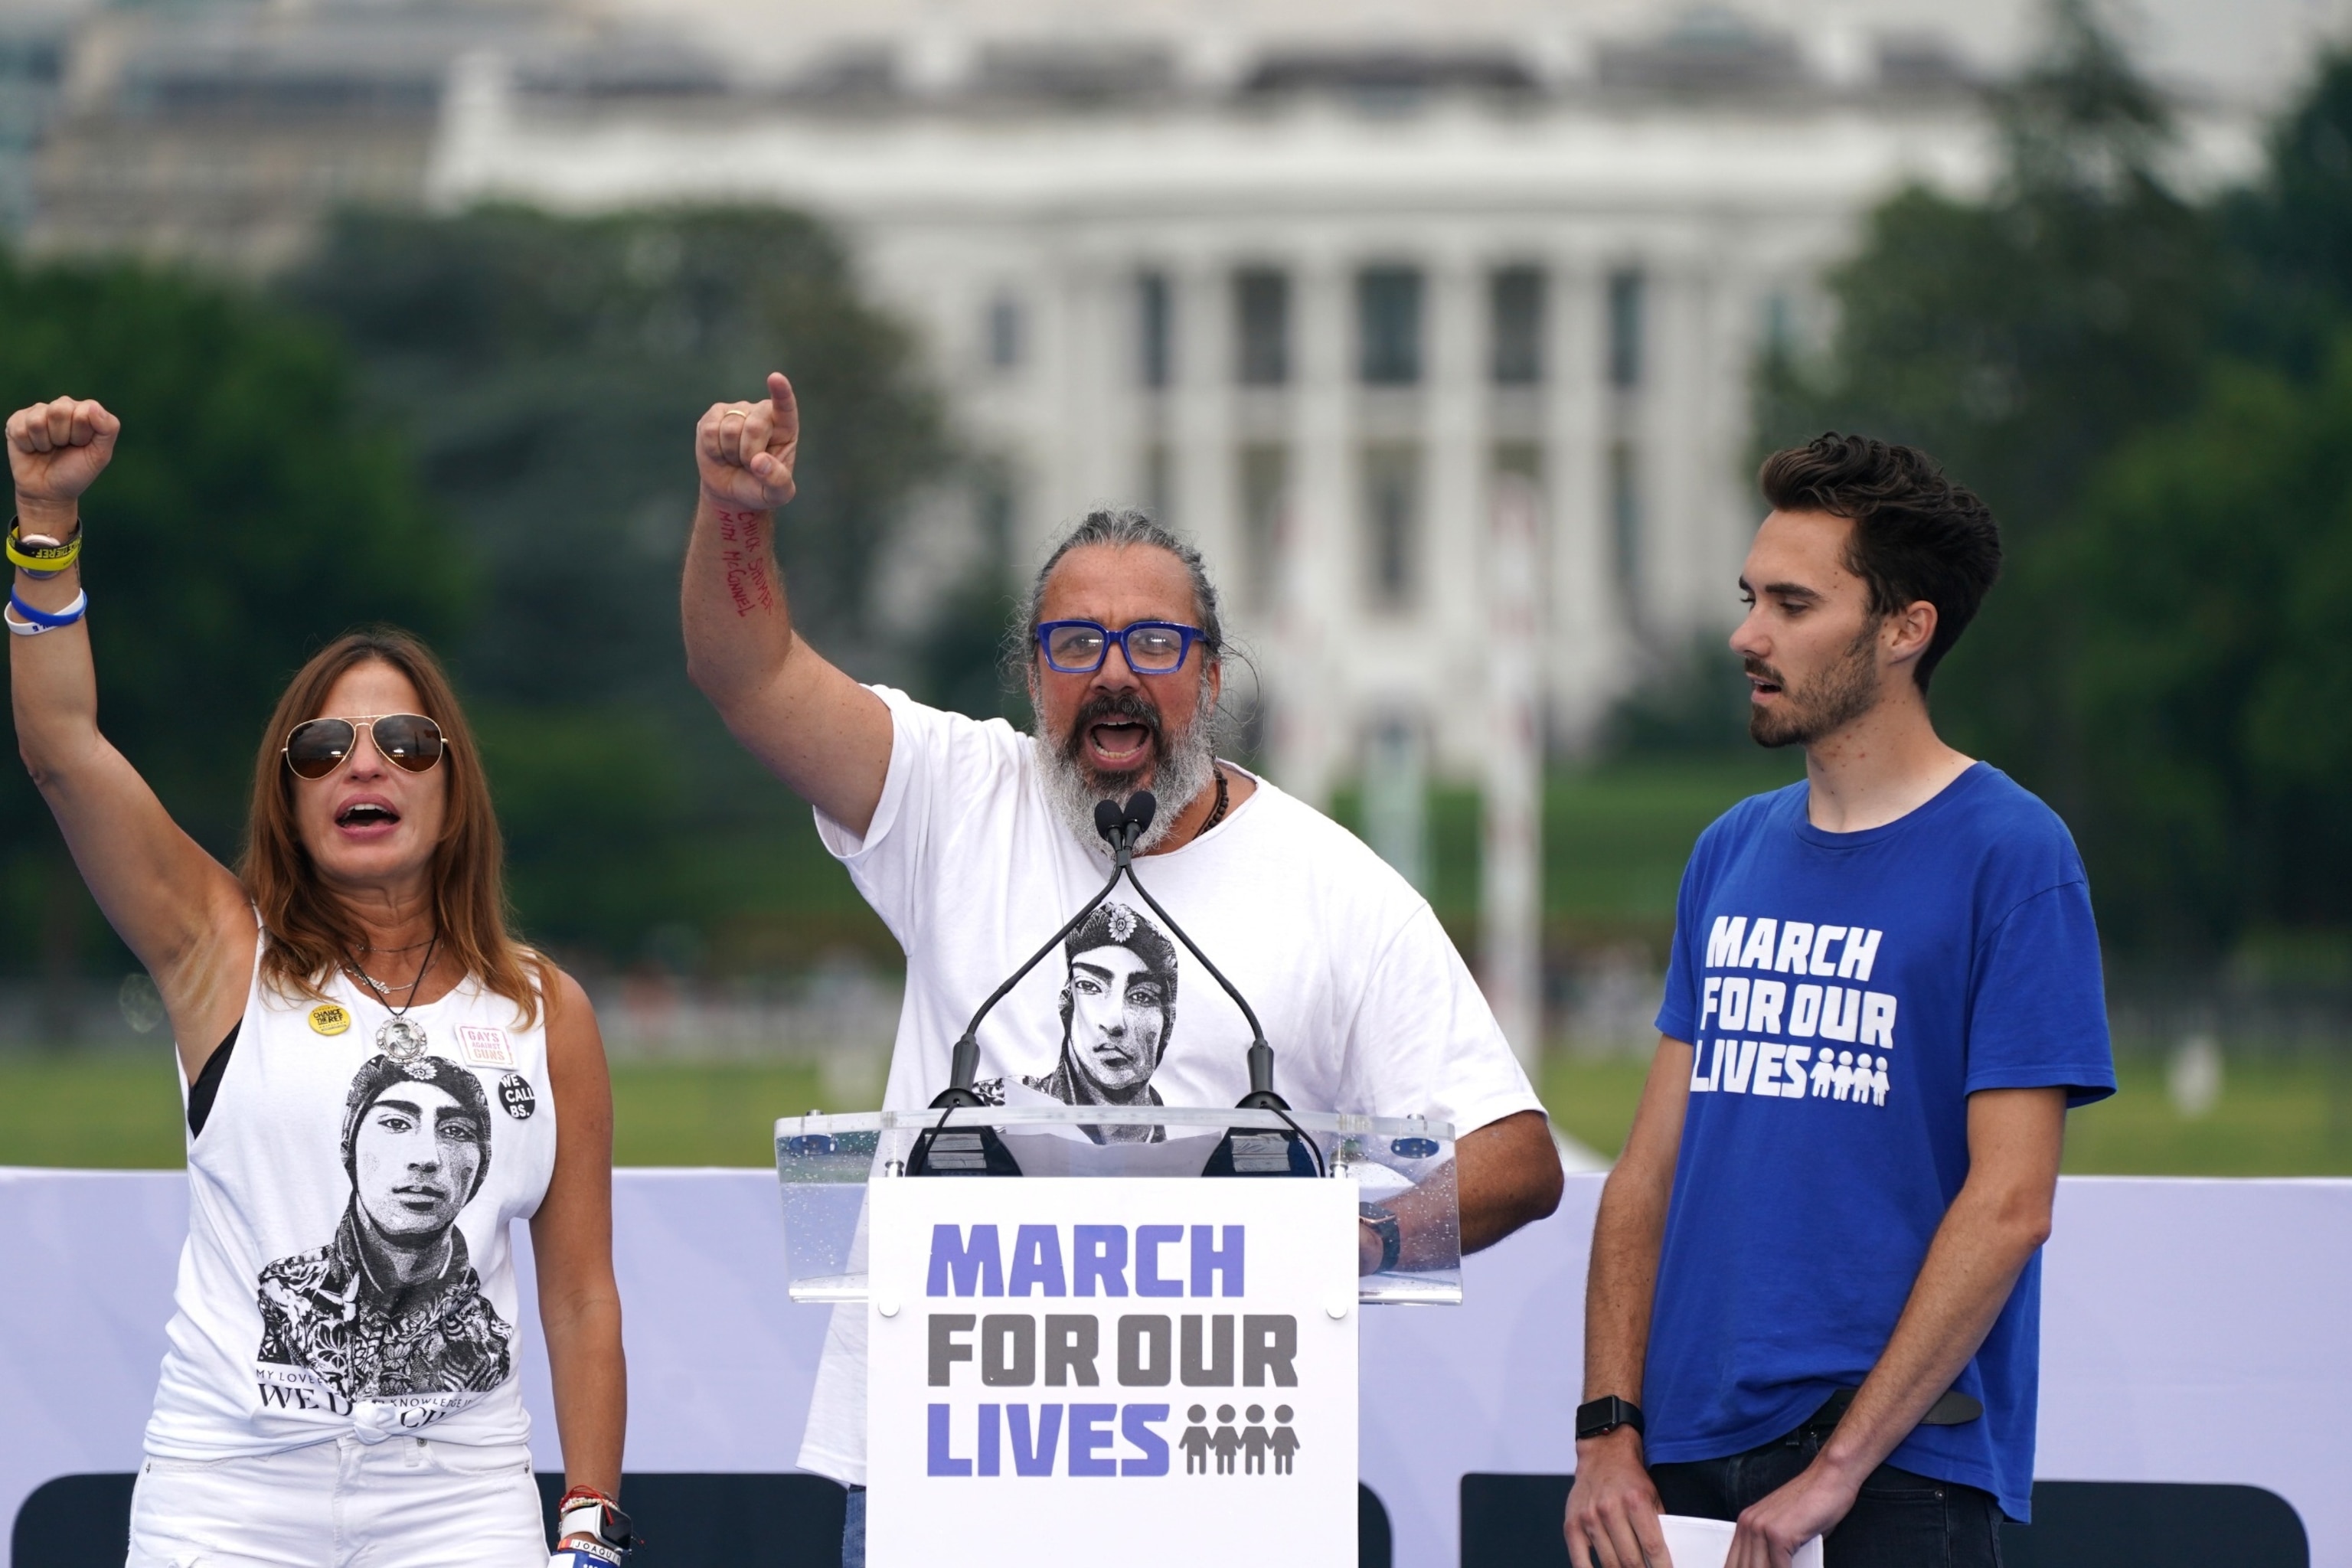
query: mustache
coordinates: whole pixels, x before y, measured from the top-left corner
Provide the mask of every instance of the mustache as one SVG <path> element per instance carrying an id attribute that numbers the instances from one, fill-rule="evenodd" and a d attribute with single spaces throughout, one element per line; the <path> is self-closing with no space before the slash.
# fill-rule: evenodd
<path id="1" fill-rule="evenodd" d="M 1087 729 L 1096 724 L 1117 720 L 1143 726 L 1150 736 L 1154 755 L 1164 754 L 1165 727 L 1158 708 L 1135 691 L 1099 692 L 1088 698 L 1077 710 L 1061 743 L 1066 756 L 1075 762 L 1080 755 Z"/>
<path id="2" fill-rule="evenodd" d="M 1748 658 L 1743 659 L 1743 670 L 1746 675 L 1758 678 L 1785 689 L 1788 683 L 1780 672 L 1759 659 Z"/>

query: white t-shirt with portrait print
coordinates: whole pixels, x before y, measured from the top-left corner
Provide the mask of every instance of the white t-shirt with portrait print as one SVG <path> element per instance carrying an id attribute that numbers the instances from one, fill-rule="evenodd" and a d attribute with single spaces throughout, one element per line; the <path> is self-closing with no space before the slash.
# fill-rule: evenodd
<path id="1" fill-rule="evenodd" d="M 1142 882 L 1251 1003 L 1276 1053 L 1276 1089 L 1298 1110 L 1431 1118 L 1464 1133 L 1540 1104 L 1473 979 L 1424 899 L 1352 834 L 1261 779 L 1253 794 L 1198 839 L 1136 861 Z M 949 1084 L 951 1048 L 975 1007 L 1101 887 L 1111 863 L 1100 839 L 1082 842 L 1048 805 L 1031 739 L 1001 721 L 977 721 L 876 687 L 893 716 L 893 747 L 881 797 L 863 837 L 817 813 L 819 834 L 908 953 L 905 995 L 883 1104 L 889 1110 L 920 1109 Z M 980 1032 L 982 1081 L 1066 1100 L 1094 1051 L 1131 1075 L 1157 1049 L 1148 1086 L 1171 1107 L 1232 1107 L 1247 1090 L 1248 1027 L 1238 1007 L 1124 884 L 1088 926 L 1089 954 L 1049 953 L 992 1013 Z M 799 1459 L 802 1468 L 855 1485 L 865 1481 L 865 1315 L 863 1306 L 835 1310 Z M 1069 1029 L 1077 1074 L 1065 1059 L 1065 987 L 1074 992 Z"/>

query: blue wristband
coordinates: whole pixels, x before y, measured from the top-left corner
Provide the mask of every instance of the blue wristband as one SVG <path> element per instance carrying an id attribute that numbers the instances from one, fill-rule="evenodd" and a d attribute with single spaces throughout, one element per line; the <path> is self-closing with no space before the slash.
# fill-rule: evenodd
<path id="1" fill-rule="evenodd" d="M 12 586 L 9 595 L 9 605 L 22 623 L 46 630 L 57 629 L 80 621 L 87 613 L 88 598 L 86 591 L 78 594 L 74 601 L 62 611 L 55 613 L 42 611 L 26 604 Z"/>
<path id="2" fill-rule="evenodd" d="M 622 1551 L 599 1542 L 583 1541 L 576 1544 L 559 1548 L 551 1556 L 549 1568 L 603 1568 L 622 1563 L 624 1555 Z"/>

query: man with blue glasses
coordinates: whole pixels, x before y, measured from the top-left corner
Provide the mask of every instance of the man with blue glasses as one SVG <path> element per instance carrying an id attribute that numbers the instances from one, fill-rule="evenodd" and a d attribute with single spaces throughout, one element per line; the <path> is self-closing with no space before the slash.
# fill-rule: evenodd
<path id="1" fill-rule="evenodd" d="M 1035 716 L 1034 735 L 928 707 L 889 689 L 860 686 L 795 636 L 772 548 L 774 510 L 791 501 L 800 423 L 789 384 L 773 374 L 766 401 L 714 405 L 697 428 L 701 494 L 685 573 L 683 616 L 691 675 L 745 745 L 815 808 L 820 834 L 907 951 L 907 995 L 884 1101 L 889 1109 L 920 1109 L 950 1082 L 950 1051 L 972 1008 L 1099 888 L 1109 867 L 1094 809 L 1148 787 L 1160 805 L 1140 845 L 1152 893 L 1252 1001 L 1278 1055 L 1278 1091 L 1300 1109 L 1431 1118 L 1455 1127 L 1462 1247 L 1473 1251 L 1552 1211 L 1562 1187 L 1559 1162 L 1541 1108 L 1481 995 L 1424 900 L 1359 841 L 1309 806 L 1215 754 L 1225 652 L 1217 595 L 1200 553 L 1136 512 L 1094 512 L 1065 535 L 1029 586 L 1020 666 Z M 1233 1106 L 1247 1089 L 1248 1025 L 1215 984 L 1180 983 L 1181 954 L 1125 906 L 1106 906 L 1106 922 L 1135 922 L 1028 974 L 990 1017 L 978 1040 L 990 1098 L 1092 1104 L 1147 1087 L 1171 1106 Z M 799 1461 L 855 1488 L 864 1481 L 864 1314 L 836 1313 Z M 1359 1244 L 1368 1272 L 1394 1260 L 1401 1242 L 1393 1217 L 1367 1217 Z M 863 1494 L 853 1491 L 845 1562 L 863 1567 Z M 1073 1013 L 1088 1020 L 1086 1060 L 1065 1055 Z"/>

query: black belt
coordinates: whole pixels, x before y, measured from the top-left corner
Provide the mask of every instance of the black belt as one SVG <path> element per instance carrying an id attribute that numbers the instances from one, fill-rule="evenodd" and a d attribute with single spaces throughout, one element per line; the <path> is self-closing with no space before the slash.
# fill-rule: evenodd
<path id="1" fill-rule="evenodd" d="M 1984 1408 L 1978 1399 L 1953 1388 L 1942 1394 L 1920 1419 L 1919 1425 L 1942 1426 L 1962 1425 L 1980 1417 Z M 1860 1390 L 1845 1387 L 1835 1391 L 1802 1426 L 1800 1430 L 1827 1432 L 1836 1426 Z"/>

